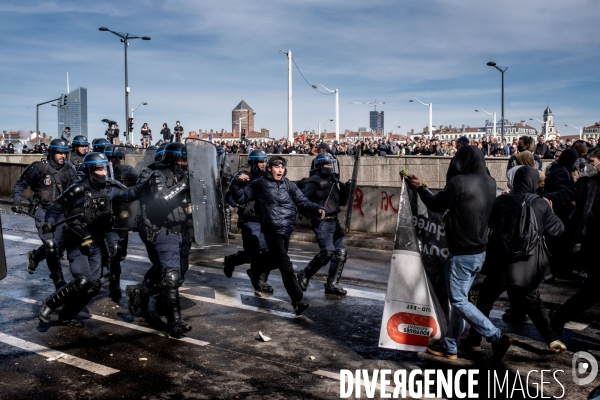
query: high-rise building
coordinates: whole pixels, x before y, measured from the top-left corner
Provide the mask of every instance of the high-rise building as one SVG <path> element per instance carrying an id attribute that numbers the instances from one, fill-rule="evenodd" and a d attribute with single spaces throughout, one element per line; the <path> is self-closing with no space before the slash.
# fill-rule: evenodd
<path id="1" fill-rule="evenodd" d="M 57 107 L 58 135 L 59 139 L 66 126 L 70 127 L 71 137 L 72 138 L 77 135 L 81 135 L 88 136 L 87 94 L 87 88 L 79 87 L 67 94 L 66 107 Z"/>
<path id="2" fill-rule="evenodd" d="M 232 132 L 239 134 L 241 131 L 241 129 L 245 129 L 245 133 L 248 134 L 254 131 L 254 113 L 252 108 L 243 100 L 232 110 Z M 240 121 L 240 118 L 244 118 L 241 121 L 241 127 L 237 127 Z"/>
<path id="3" fill-rule="evenodd" d="M 371 111 L 370 114 L 370 129 L 375 132 L 379 133 L 383 133 L 384 131 L 384 111 Z"/>

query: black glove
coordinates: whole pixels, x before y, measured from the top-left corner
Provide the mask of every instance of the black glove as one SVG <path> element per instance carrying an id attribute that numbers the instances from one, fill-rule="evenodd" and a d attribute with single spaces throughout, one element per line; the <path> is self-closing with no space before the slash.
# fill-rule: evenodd
<path id="1" fill-rule="evenodd" d="M 12 211 L 19 214 L 23 212 L 23 205 L 19 202 L 15 202 L 13 206 L 11 208 Z"/>
<path id="2" fill-rule="evenodd" d="M 42 226 L 42 230 L 45 234 L 53 232 L 55 230 L 53 224 L 49 222 L 47 222 Z"/>

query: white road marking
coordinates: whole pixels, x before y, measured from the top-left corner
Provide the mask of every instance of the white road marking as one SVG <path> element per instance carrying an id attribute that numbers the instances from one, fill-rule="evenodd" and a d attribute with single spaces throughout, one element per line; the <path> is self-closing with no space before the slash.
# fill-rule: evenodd
<path id="1" fill-rule="evenodd" d="M 80 358 L 65 353 L 66 357 L 63 356 L 59 358 L 57 357 L 63 353 L 19 338 L 2 333 L 0 333 L 0 342 L 22 349 L 29 352 L 36 353 L 47 358 L 53 358 L 58 362 L 66 364 L 91 372 L 98 374 L 102 376 L 107 376 L 121 371 L 115 369 Z"/>
<path id="2" fill-rule="evenodd" d="M 80 312 L 79 315 L 111 324 L 129 328 L 135 330 L 143 332 L 150 333 L 163 337 L 167 337 L 171 339 L 185 342 L 201 346 L 205 346 L 211 343 L 191 338 L 185 337 L 179 339 L 168 336 L 164 332 L 134 324 L 109 318 L 97 315 L 84 312 Z M 14 299 L 31 304 L 41 302 L 31 299 L 18 297 Z"/>

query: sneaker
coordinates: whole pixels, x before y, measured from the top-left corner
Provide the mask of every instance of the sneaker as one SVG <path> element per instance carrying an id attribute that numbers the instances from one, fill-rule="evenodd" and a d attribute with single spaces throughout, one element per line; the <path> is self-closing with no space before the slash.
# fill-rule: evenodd
<path id="1" fill-rule="evenodd" d="M 34 250 L 27 252 L 28 261 L 27 268 L 27 272 L 30 274 L 34 274 L 34 273 L 37 268 L 38 264 L 35 259 L 35 250 Z"/>
<path id="2" fill-rule="evenodd" d="M 555 340 L 549 344 L 549 350 L 553 352 L 553 353 L 557 353 L 557 354 L 567 350 L 567 349 L 564 343 L 563 343 L 559 340 Z"/>
<path id="3" fill-rule="evenodd" d="M 455 360 L 458 358 L 456 353 L 449 353 L 442 344 L 435 344 L 428 346 L 426 352 L 433 355 L 442 357 L 446 358 L 450 360 Z"/>
<path id="4" fill-rule="evenodd" d="M 306 291 L 309 283 L 309 277 L 308 279 L 304 273 L 304 269 L 297 274 L 297 280 L 302 291 Z"/>
<path id="5" fill-rule="evenodd" d="M 272 286 L 269 284 L 265 282 L 259 282 L 260 292 L 263 293 L 269 294 L 273 294 L 274 291 Z"/>
<path id="6" fill-rule="evenodd" d="M 504 357 L 512 344 L 513 340 L 512 338 L 508 336 L 503 334 L 496 342 L 492 342 L 492 349 L 493 353 L 492 362 L 494 364 L 501 362 Z"/>
<path id="7" fill-rule="evenodd" d="M 297 316 L 301 315 L 309 306 L 309 303 L 308 303 L 300 301 L 296 302 L 293 302 L 292 304 L 295 312 Z"/>
<path id="8" fill-rule="evenodd" d="M 227 278 L 231 278 L 234 270 L 235 269 L 235 265 L 233 262 L 233 258 L 236 256 L 232 254 L 233 255 L 226 255 L 224 258 L 224 263 L 223 261 L 224 269 L 224 273 Z"/>
<path id="9" fill-rule="evenodd" d="M 334 282 L 333 284 L 325 283 L 324 285 L 325 289 L 325 293 L 328 294 L 338 295 L 342 296 L 347 294 L 347 291 L 342 288 L 341 286 L 337 285 Z"/>
<path id="10" fill-rule="evenodd" d="M 247 274 L 249 277 L 256 294 L 261 295 L 269 295 L 273 293 L 273 288 L 269 285 L 265 283 L 260 282 L 260 277 L 256 277 L 252 274 L 251 269 L 247 269 Z"/>

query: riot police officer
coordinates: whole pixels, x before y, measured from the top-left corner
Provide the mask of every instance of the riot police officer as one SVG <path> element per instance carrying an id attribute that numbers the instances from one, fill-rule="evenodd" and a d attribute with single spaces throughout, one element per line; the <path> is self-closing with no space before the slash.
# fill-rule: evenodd
<path id="1" fill-rule="evenodd" d="M 107 145 L 111 144 L 107 139 L 101 138 L 97 138 L 92 141 L 92 151 L 94 152 L 103 153 L 105 148 Z"/>
<path id="2" fill-rule="evenodd" d="M 60 259 L 60 251 L 57 244 L 62 232 L 62 227 L 57 228 L 54 234 L 42 232 L 42 227 L 47 209 L 66 188 L 77 179 L 73 165 L 67 160 L 69 149 L 68 143 L 62 139 L 55 139 L 50 142 L 48 155 L 46 160 L 34 162 L 27 167 L 14 187 L 14 204 L 12 208 L 14 212 L 20 213 L 24 211 L 23 192 L 30 186 L 34 195 L 27 214 L 35 216 L 39 239 L 44 243 L 40 248 L 27 252 L 28 260 L 27 271 L 32 275 L 41 260 L 46 259 L 50 274 L 56 289 L 65 284 Z"/>
<path id="3" fill-rule="evenodd" d="M 242 205 L 238 205 L 238 226 L 241 230 L 244 250 L 224 257 L 224 274 L 230 279 L 236 266 L 246 263 L 251 263 L 251 269 L 247 271 L 250 276 L 252 270 L 259 271 L 260 269 L 259 265 L 267 262 L 265 254 L 268 250 L 264 234 L 262 233 L 258 210 L 255 200 Z M 250 152 L 248 156 L 248 166 L 250 166 L 250 173 L 244 170 L 240 170 L 233 179 L 236 180 L 242 174 L 246 174 L 250 179 L 242 184 L 247 185 L 260 177 L 266 166 L 268 159 L 267 154 L 262 150 L 257 149 Z M 274 289 L 267 283 L 268 272 L 262 272 L 258 280 L 251 279 L 255 290 L 259 293 L 272 294 Z M 226 194 L 226 200 L 231 203 L 233 201 L 230 190 Z"/>
<path id="4" fill-rule="evenodd" d="M 337 218 L 341 207 L 347 203 L 350 189 L 349 184 L 343 184 L 335 177 L 339 175 L 339 166 L 337 161 L 330 153 L 322 152 L 314 160 L 314 168 L 310 177 L 303 180 L 303 193 L 310 200 L 325 208 L 326 215 L 323 220 L 312 219 L 311 224 L 316 236 L 319 245 L 320 251 L 309 263 L 306 268 L 298 273 L 297 278 L 302 290 L 306 291 L 310 278 L 322 267 L 330 263 L 329 273 L 325 287 L 325 293 L 330 294 L 343 295 L 347 293 L 340 285 L 339 281 L 347 258 L 347 251 L 343 243 L 344 233 Z"/>
<path id="5" fill-rule="evenodd" d="M 185 235 L 189 234 L 191 210 L 187 169 L 187 156 L 184 143 L 172 142 L 165 147 L 163 158 L 158 167 L 149 177 L 141 200 L 143 231 L 146 236 L 145 241 L 150 259 L 157 260 L 158 267 L 152 266 L 141 284 L 126 286 L 130 314 L 136 314 L 139 309 L 147 310 L 150 296 L 161 293 L 167 302 L 167 318 L 169 332 L 172 337 L 180 337 L 191 330 L 191 326 L 181 318 L 179 299 L 179 288 L 182 283 L 182 276 L 185 272 L 182 268 L 182 259 L 188 257 L 191 244 L 190 239 L 186 240 Z"/>
<path id="6" fill-rule="evenodd" d="M 64 213 L 66 225 L 61 240 L 66 248 L 73 280 L 45 299 L 37 318 L 44 323 L 49 323 L 51 314 L 59 307 L 64 305 L 59 315 L 59 321 L 66 325 L 74 327 L 83 327 L 82 323 L 74 318 L 99 291 L 101 287 L 101 248 L 104 237 L 111 227 L 113 218 L 112 201 L 129 202 L 136 200 L 142 192 L 143 185 L 137 185 L 131 188 L 119 187 L 107 179 L 107 174 L 109 161 L 103 153 L 93 152 L 85 156 L 83 163 L 85 178 L 75 183 L 65 190 L 49 208 L 45 217 L 44 232 L 51 232 L 56 222 Z"/>
<path id="7" fill-rule="evenodd" d="M 71 152 L 69 156 L 69 160 L 74 166 L 77 170 L 83 161 L 83 159 L 88 152 L 89 148 L 89 143 L 87 137 L 82 135 L 78 135 L 73 138 L 71 146 Z"/>
<path id="8" fill-rule="evenodd" d="M 106 233 L 107 255 L 107 263 L 109 271 L 109 292 L 112 299 L 116 301 L 121 297 L 120 281 L 121 269 L 121 262 L 124 261 L 127 255 L 128 237 L 129 230 L 133 228 L 133 224 L 135 215 L 132 215 L 131 203 L 113 202 L 112 206 L 114 215 L 114 220 L 112 228 Z M 125 156 L 124 148 L 119 146 L 111 145 L 107 145 L 104 150 L 104 153 L 112 164 L 113 172 L 113 178 L 117 185 L 122 185 L 122 187 L 130 187 L 136 185 L 137 177 L 132 166 L 122 163 Z"/>

